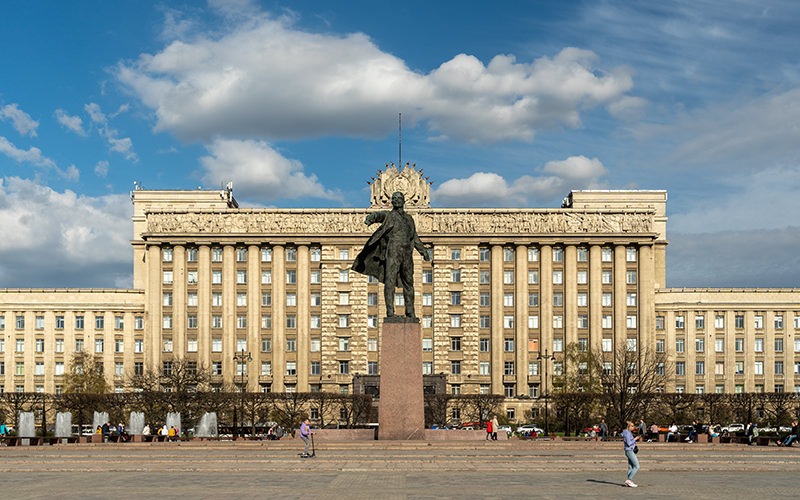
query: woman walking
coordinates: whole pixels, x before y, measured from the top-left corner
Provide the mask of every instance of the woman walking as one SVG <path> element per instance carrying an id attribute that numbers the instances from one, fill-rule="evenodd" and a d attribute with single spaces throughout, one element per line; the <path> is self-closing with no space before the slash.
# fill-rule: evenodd
<path id="1" fill-rule="evenodd" d="M 639 451 L 636 445 L 636 441 L 640 440 L 641 436 L 634 437 L 632 432 L 635 427 L 633 421 L 628 421 L 626 428 L 622 433 L 622 435 L 624 442 L 624 449 L 628 464 L 627 480 L 625 481 L 625 485 L 629 487 L 638 487 L 633 481 L 633 478 L 639 469 L 639 463 L 636 454 Z"/>

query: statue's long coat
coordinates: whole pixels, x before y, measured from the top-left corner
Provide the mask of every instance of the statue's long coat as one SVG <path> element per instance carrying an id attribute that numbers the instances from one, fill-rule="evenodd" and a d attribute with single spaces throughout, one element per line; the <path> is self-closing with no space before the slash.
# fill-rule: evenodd
<path id="1" fill-rule="evenodd" d="M 407 212 L 389 211 L 373 212 L 368 217 L 368 223 L 383 222 L 381 226 L 376 230 L 366 243 L 362 250 L 355 259 L 351 268 L 355 271 L 375 278 L 385 284 L 386 257 L 388 242 L 387 234 L 394 229 L 395 225 L 404 222 L 413 230 L 414 245 L 424 248 L 416 233 L 415 225 L 412 217 Z"/>

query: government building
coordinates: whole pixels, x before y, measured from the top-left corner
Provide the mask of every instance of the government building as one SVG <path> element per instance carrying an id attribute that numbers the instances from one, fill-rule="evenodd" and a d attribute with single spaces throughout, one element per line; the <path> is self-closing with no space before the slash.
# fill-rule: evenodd
<path id="1" fill-rule="evenodd" d="M 381 284 L 349 269 L 374 228 L 363 222 L 370 211 L 389 209 L 391 193 L 402 191 L 422 241 L 433 249 L 431 262 L 415 255 L 415 308 L 421 323 L 423 359 L 423 374 L 442 376 L 449 394 L 502 393 L 508 415 L 519 419 L 551 389 L 554 374 L 562 373 L 565 349 L 572 345 L 608 358 L 618 349 L 664 352 L 663 392 L 800 392 L 800 289 L 674 289 L 665 287 L 667 239 L 666 192 L 643 190 L 572 191 L 559 208 L 521 209 L 430 208 L 430 183 L 411 165 L 399 169 L 392 164 L 372 179 L 369 209 L 240 209 L 230 190 L 133 190 L 133 289 L 0 289 L 0 390 L 60 393 L 74 353 L 91 353 L 101 360 L 108 383 L 120 392 L 131 377 L 149 370 L 169 370 L 177 359 L 211 369 L 213 390 L 230 390 L 243 379 L 249 391 L 353 392 L 354 377 L 380 375 L 380 331 L 385 311 Z M 394 301 L 401 315 L 403 298 L 399 290 Z M 244 351 L 247 361 L 233 359 Z"/>

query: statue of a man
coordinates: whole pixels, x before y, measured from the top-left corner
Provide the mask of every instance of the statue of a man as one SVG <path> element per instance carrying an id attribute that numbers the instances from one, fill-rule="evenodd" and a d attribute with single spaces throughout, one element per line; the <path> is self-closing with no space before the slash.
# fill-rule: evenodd
<path id="1" fill-rule="evenodd" d="M 405 305 L 405 317 L 415 319 L 413 277 L 413 249 L 419 251 L 425 260 L 431 260 L 428 251 L 419 238 L 412 217 L 404 211 L 405 196 L 399 191 L 392 194 L 392 210 L 369 213 L 364 222 L 368 225 L 379 222 L 383 223 L 373 234 L 355 260 L 352 267 L 354 271 L 374 277 L 384 284 L 384 295 L 387 313 L 387 318 L 395 317 L 394 298 L 395 287 L 402 286 Z"/>

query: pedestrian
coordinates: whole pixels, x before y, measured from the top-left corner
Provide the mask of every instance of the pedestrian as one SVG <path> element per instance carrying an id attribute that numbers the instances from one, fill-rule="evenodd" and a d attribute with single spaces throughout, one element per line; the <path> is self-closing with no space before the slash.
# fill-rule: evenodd
<path id="1" fill-rule="evenodd" d="M 497 419 L 496 414 L 492 419 L 492 438 L 493 440 L 497 440 L 498 430 L 499 425 Z"/>
<path id="2" fill-rule="evenodd" d="M 303 422 L 300 427 L 300 438 L 304 441 L 305 445 L 304 451 L 301 456 L 305 458 L 305 457 L 309 457 L 309 443 L 310 445 L 309 437 L 312 433 L 309 426 L 309 421 L 307 417 Z"/>
<path id="3" fill-rule="evenodd" d="M 608 427 L 604 419 L 601 419 L 599 426 L 601 438 L 601 441 L 606 441 L 606 438 L 608 434 Z"/>
<path id="4" fill-rule="evenodd" d="M 645 433 L 646 435 L 646 430 L 647 428 L 644 420 L 640 418 L 640 422 L 638 426 L 637 435 L 641 438 L 639 439 L 644 439 Z"/>
<path id="5" fill-rule="evenodd" d="M 672 435 L 676 436 L 675 439 L 677 442 L 679 439 L 678 428 L 675 422 L 673 421 L 671 425 L 669 426 L 665 442 L 669 442 Z"/>
<path id="6" fill-rule="evenodd" d="M 639 469 L 639 462 L 636 453 L 638 453 L 638 448 L 635 442 L 641 439 L 641 436 L 634 437 L 632 432 L 635 428 L 633 421 L 628 421 L 626 429 L 622 432 L 625 454 L 627 458 L 628 466 L 627 478 L 625 482 L 625 486 L 636 488 L 638 485 L 632 481 Z"/>
<path id="7" fill-rule="evenodd" d="M 800 427 L 798 427 L 798 420 L 794 420 L 792 423 L 792 428 L 789 434 L 781 441 L 779 439 L 778 446 L 791 446 L 794 441 L 798 439 L 798 434 L 800 431 Z"/>
<path id="8" fill-rule="evenodd" d="M 0 424 L 0 436 L 5 436 L 9 434 L 8 428 L 4 422 L 1 426 Z"/>
<path id="9" fill-rule="evenodd" d="M 658 425 L 654 422 L 650 427 L 650 432 L 648 436 L 648 442 L 657 441 L 658 441 L 658 437 L 659 431 Z"/>
<path id="10" fill-rule="evenodd" d="M 753 443 L 754 437 L 757 437 L 757 433 L 755 425 L 751 422 L 749 422 L 746 432 L 746 436 L 748 440 L 748 445 L 752 445 Z"/>
<path id="11" fill-rule="evenodd" d="M 490 440 L 492 437 L 492 422 L 490 419 L 488 422 L 487 420 L 486 433 L 486 440 Z"/>

